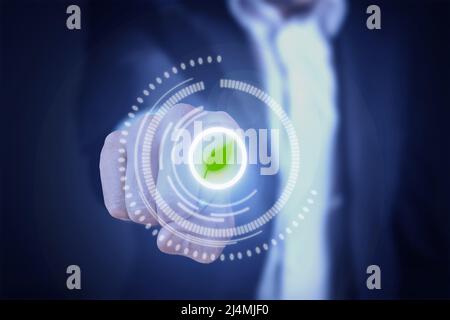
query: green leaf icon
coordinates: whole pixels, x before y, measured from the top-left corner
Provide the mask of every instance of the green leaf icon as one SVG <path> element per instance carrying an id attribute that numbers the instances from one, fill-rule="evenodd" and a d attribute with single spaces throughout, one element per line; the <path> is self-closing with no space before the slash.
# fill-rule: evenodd
<path id="1" fill-rule="evenodd" d="M 213 149 L 210 153 L 207 159 L 204 164 L 205 168 L 205 172 L 204 173 L 203 178 L 206 179 L 207 173 L 210 172 L 215 172 L 219 171 L 223 169 L 227 166 L 228 162 L 232 149 L 232 143 L 227 143 L 229 144 L 224 144 Z M 221 157 L 220 156 L 220 151 L 222 154 L 222 159 L 217 159 L 217 156 Z"/>

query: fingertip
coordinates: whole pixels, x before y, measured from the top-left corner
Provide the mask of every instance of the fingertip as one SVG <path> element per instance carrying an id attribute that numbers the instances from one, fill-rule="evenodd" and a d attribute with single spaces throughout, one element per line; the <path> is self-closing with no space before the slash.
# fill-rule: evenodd
<path id="1" fill-rule="evenodd" d="M 129 219 L 127 211 L 122 208 L 116 207 L 111 207 L 107 205 L 106 206 L 107 210 L 112 217 L 121 220 L 128 221 Z"/>

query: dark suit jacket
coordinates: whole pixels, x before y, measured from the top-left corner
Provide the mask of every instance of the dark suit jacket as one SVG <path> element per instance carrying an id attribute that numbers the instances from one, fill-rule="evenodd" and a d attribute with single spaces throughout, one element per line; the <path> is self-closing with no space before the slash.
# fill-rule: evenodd
<path id="1" fill-rule="evenodd" d="M 265 258 L 261 255 L 241 263 L 220 263 L 208 266 L 159 253 L 149 232 L 132 224 L 124 224 L 109 217 L 103 205 L 98 170 L 98 159 L 104 137 L 116 126 L 138 93 L 156 73 L 193 55 L 222 54 L 227 57 L 217 72 L 232 74 L 234 70 L 241 70 L 240 76 L 256 84 L 260 82 L 249 42 L 229 13 L 224 3 L 217 1 L 82 1 L 83 26 L 80 32 L 69 32 L 60 26 L 66 19 L 61 14 L 69 4 L 63 1 L 50 7 L 18 2 L 6 5 L 4 22 L 13 32 L 6 34 L 2 63 L 10 80 L 5 84 L 7 105 L 17 105 L 10 116 L 24 121 L 8 124 L 8 131 L 15 136 L 6 143 L 13 156 L 2 166 L 12 168 L 4 176 L 12 185 L 1 190 L 9 201 L 2 204 L 2 295 L 6 297 L 165 298 L 253 298 Z M 450 297 L 448 186 L 447 154 L 444 147 L 448 98 L 448 31 L 444 31 L 447 5 L 440 1 L 427 3 L 379 1 L 382 11 L 382 31 L 368 31 L 365 26 L 365 9 L 370 3 L 350 2 L 347 20 L 335 44 L 340 93 L 339 105 L 341 120 L 336 158 L 335 201 L 329 224 L 331 267 L 330 287 L 333 298 Z M 65 266 L 78 263 L 82 268 L 85 286 L 81 292 L 70 292 L 65 289 Z M 366 267 L 372 264 L 380 265 L 382 272 L 382 290 L 368 290 L 366 286 Z M 13 17 L 20 13 L 38 20 L 33 28 L 22 28 Z M 34 273 L 27 283 L 20 280 L 23 273 Z M 264 114 L 247 116 L 255 121 L 264 121 Z M 263 186 L 262 195 L 271 196 L 271 186 Z"/>
<path id="2" fill-rule="evenodd" d="M 335 188 L 342 196 L 340 207 L 334 210 L 330 223 L 330 243 L 333 260 L 332 279 L 333 295 L 338 298 L 449 298 L 449 245 L 447 228 L 449 220 L 448 201 L 443 199 L 448 191 L 447 173 L 442 175 L 445 143 L 442 139 L 442 121 L 448 113 L 443 106 L 448 102 L 448 64 L 445 60 L 448 53 L 448 33 L 442 24 L 445 18 L 441 13 L 449 9 L 441 2 L 432 2 L 425 7 L 420 3 L 383 2 L 381 6 L 383 15 L 383 30 L 369 33 L 360 26 L 364 4 L 351 7 L 350 18 L 337 42 L 341 92 L 341 127 L 337 158 L 339 162 Z M 372 264 L 380 265 L 382 275 L 382 290 L 366 290 L 366 267 Z M 420 16 L 422 23 L 416 24 Z"/>

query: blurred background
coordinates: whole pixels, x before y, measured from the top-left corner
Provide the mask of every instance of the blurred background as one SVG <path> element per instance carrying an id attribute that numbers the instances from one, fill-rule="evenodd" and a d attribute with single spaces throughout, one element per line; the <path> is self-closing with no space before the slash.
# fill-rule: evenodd
<path id="1" fill-rule="evenodd" d="M 4 299 L 250 299 L 258 298 L 268 255 L 261 255 L 244 262 L 201 265 L 190 260 L 161 254 L 155 244 L 155 240 L 145 228 L 111 218 L 103 204 L 98 166 L 100 152 L 105 136 L 117 127 L 141 88 L 154 76 L 173 64 L 204 52 L 228 57 L 216 72 L 226 74 L 240 71 L 248 82 L 267 86 L 267 74 L 258 58 L 262 49 L 256 46 L 245 25 L 253 15 L 246 6 L 256 1 L 241 1 L 237 10 L 249 10 L 248 14 L 239 20 L 227 1 L 128 0 L 92 1 L 0 0 L 0 59 L 2 130 L 0 241 L 0 297 Z M 450 32 L 448 24 L 450 2 L 443 0 L 419 1 L 363 1 L 345 1 L 345 19 L 329 43 L 332 48 L 337 91 L 336 102 L 340 121 L 335 146 L 337 150 L 331 185 L 338 189 L 344 200 L 338 211 L 329 221 L 327 254 L 330 259 L 326 298 L 361 299 L 384 298 L 450 298 L 450 199 L 449 152 Z M 282 18 L 307 15 L 316 5 L 316 1 L 286 1 L 260 1 L 278 8 Z M 370 264 L 381 265 L 383 290 L 368 291 L 366 287 L 366 267 Z M 73 3 L 81 7 L 83 29 L 69 32 L 66 27 L 66 8 Z M 82 271 L 82 291 L 66 289 L 66 266 L 78 264 Z M 376 3 L 382 11 L 382 30 L 368 30 L 366 7 Z M 274 294 L 271 298 L 295 297 Z"/>

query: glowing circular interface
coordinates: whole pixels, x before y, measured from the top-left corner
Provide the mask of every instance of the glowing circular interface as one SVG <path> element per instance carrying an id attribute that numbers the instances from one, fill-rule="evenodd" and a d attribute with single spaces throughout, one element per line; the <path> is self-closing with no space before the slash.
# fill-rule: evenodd
<path id="1" fill-rule="evenodd" d="M 246 150 L 245 144 L 239 135 L 234 131 L 230 129 L 222 127 L 211 127 L 198 134 L 193 140 L 188 152 L 188 164 L 191 173 L 198 183 L 205 187 L 215 190 L 222 190 L 230 187 L 234 185 L 241 179 L 245 172 L 248 158 Z"/>

